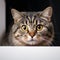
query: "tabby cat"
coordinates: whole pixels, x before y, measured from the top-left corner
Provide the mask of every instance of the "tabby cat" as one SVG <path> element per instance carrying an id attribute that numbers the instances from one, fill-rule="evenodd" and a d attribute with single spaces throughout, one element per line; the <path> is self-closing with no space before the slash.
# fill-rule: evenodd
<path id="1" fill-rule="evenodd" d="M 17 46 L 47 46 L 51 45 L 54 37 L 54 29 L 53 24 L 51 20 L 52 14 L 52 7 L 47 7 L 47 8 L 40 12 L 20 12 L 15 9 L 11 9 L 12 16 L 14 21 L 14 23 L 10 31 L 8 39 L 10 43 L 10 45 Z"/>

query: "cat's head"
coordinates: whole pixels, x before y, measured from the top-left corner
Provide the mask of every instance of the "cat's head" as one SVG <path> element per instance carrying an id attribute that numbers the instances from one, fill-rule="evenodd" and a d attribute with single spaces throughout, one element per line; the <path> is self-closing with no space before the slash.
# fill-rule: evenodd
<path id="1" fill-rule="evenodd" d="M 17 41 L 14 43 L 18 44 L 19 46 L 19 41 L 20 42 L 27 45 L 49 45 L 53 39 L 54 33 L 53 25 L 51 21 L 52 11 L 52 7 L 47 7 L 47 8 L 40 12 L 20 12 L 15 9 L 11 9 L 12 14 L 14 21 L 13 27 L 12 28 L 13 40 Z M 17 42 L 18 42 L 18 43 L 17 43 Z"/>

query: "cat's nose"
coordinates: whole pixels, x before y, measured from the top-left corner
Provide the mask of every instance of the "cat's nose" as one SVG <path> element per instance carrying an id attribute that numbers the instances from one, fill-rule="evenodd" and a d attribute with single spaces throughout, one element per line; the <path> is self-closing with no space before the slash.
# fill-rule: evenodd
<path id="1" fill-rule="evenodd" d="M 35 31 L 31 31 L 30 33 L 29 31 L 29 35 L 33 38 L 34 34 L 35 36 Z"/>

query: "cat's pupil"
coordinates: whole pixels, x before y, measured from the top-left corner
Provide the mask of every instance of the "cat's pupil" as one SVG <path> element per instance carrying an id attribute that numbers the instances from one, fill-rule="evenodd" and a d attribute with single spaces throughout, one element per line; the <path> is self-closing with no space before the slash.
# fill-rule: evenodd
<path id="1" fill-rule="evenodd" d="M 42 25 L 37 25 L 37 29 L 38 27 L 40 30 L 41 26 Z"/>
<path id="2" fill-rule="evenodd" d="M 26 26 L 24 25 L 22 26 L 24 30 L 26 30 Z"/>
<path id="3" fill-rule="evenodd" d="M 40 26 L 36 27 L 40 29 L 41 27 Z"/>

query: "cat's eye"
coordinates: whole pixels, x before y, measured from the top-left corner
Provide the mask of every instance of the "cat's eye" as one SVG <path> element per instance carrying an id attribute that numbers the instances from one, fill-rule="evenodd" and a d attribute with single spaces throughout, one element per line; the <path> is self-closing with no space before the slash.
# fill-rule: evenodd
<path id="1" fill-rule="evenodd" d="M 27 26 L 26 25 L 22 25 L 22 29 L 23 31 L 27 31 Z"/>
<path id="2" fill-rule="evenodd" d="M 37 31 L 41 31 L 43 29 L 43 25 L 39 25 L 41 24 L 37 25 L 36 29 L 37 27 Z"/>

